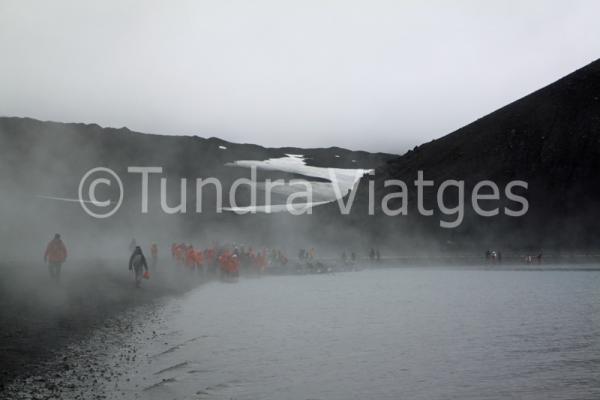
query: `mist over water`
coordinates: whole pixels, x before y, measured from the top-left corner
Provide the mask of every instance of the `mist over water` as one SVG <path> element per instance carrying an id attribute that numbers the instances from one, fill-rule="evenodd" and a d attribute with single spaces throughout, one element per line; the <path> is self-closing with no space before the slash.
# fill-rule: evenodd
<path id="1" fill-rule="evenodd" d="M 590 399 L 600 395 L 600 312 L 600 271 L 496 271 L 460 268 L 398 268 L 326 275 L 271 277 L 243 280 L 237 285 L 213 283 L 166 303 L 158 311 L 158 319 L 139 315 L 143 330 L 142 337 L 154 337 L 148 341 L 131 341 L 138 348 L 136 361 L 119 365 L 125 374 L 116 382 L 106 382 L 105 388 L 110 399 L 133 398 L 157 399 L 178 398 L 235 399 L 506 399 Z"/>

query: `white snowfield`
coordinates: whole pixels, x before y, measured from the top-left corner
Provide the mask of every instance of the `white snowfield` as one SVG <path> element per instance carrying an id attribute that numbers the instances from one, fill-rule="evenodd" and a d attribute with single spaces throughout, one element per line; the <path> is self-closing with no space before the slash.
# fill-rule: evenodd
<path id="1" fill-rule="evenodd" d="M 225 165 L 250 168 L 254 167 L 258 170 L 266 170 L 290 173 L 329 180 L 331 182 L 314 182 L 303 180 L 310 185 L 312 194 L 312 203 L 293 203 L 294 209 L 299 210 L 329 203 L 345 196 L 358 182 L 362 176 L 373 170 L 367 169 L 351 169 L 318 167 L 306 165 L 305 158 L 302 154 L 286 154 L 286 157 L 263 160 L 239 160 Z M 238 212 L 280 212 L 288 210 L 285 204 L 278 204 L 269 206 L 261 205 L 254 207 L 228 207 L 223 210 Z M 294 184 L 286 183 L 281 185 L 271 186 L 271 193 L 286 196 L 299 192 L 305 192 L 307 189 L 305 184 Z M 257 183 L 257 189 L 265 190 L 265 183 Z"/>

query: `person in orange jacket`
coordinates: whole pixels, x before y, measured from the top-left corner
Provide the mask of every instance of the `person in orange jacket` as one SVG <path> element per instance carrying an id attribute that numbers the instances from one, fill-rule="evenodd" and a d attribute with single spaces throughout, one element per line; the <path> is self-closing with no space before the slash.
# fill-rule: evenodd
<path id="1" fill-rule="evenodd" d="M 239 258 L 237 254 L 232 254 L 229 258 L 227 268 L 228 275 L 232 277 L 238 277 L 239 275 L 239 264 L 240 266 Z"/>
<path id="2" fill-rule="evenodd" d="M 198 268 L 202 267 L 204 260 L 203 251 L 201 250 L 197 250 L 199 251 L 195 251 L 195 263 Z"/>
<path id="3" fill-rule="evenodd" d="M 192 270 L 195 268 L 196 264 L 196 253 L 192 245 L 189 245 L 186 250 L 185 255 L 185 266 L 191 269 Z"/>
<path id="4" fill-rule="evenodd" d="M 226 250 L 225 249 L 218 257 L 218 261 L 220 269 L 222 275 L 226 275 L 226 274 L 228 270 L 228 266 L 230 255 L 230 253 Z"/>
<path id="5" fill-rule="evenodd" d="M 44 261 L 48 263 L 49 270 L 51 278 L 57 281 L 59 281 L 62 264 L 66 261 L 67 255 L 67 251 L 66 247 L 64 243 L 61 239 L 60 234 L 56 233 L 53 239 L 48 243 L 44 256 Z"/>

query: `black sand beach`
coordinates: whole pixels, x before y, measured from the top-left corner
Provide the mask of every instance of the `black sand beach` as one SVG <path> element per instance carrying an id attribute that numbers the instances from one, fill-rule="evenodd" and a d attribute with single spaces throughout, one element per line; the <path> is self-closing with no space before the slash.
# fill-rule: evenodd
<path id="1" fill-rule="evenodd" d="M 84 264 L 69 260 L 63 267 L 63 274 L 59 283 L 51 281 L 44 265 L 40 261 L 39 266 L 10 264 L 0 266 L 3 278 L 0 282 L 0 321 L 1 331 L 0 352 L 2 356 L 0 360 L 0 392 L 12 399 L 16 394 L 4 393 L 6 386 L 20 376 L 31 380 L 40 373 L 48 374 L 48 367 L 56 368 L 56 362 L 48 362 L 59 358 L 62 351 L 99 330 L 107 329 L 109 336 L 125 333 L 130 334 L 135 328 L 135 314 L 141 313 L 145 306 L 151 307 L 154 301 L 162 296 L 180 293 L 200 283 L 200 279 L 184 279 L 190 277 L 167 276 L 153 276 L 139 289 L 135 289 L 126 267 L 116 263 L 96 262 Z M 67 371 L 70 367 L 70 360 L 65 359 L 60 367 Z"/>

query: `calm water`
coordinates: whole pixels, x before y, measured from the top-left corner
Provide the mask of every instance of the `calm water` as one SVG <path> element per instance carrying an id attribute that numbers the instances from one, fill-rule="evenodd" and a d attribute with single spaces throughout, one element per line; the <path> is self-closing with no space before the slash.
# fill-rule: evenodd
<path id="1" fill-rule="evenodd" d="M 139 356 L 129 365 L 121 365 L 130 372 L 110 385 L 112 397 L 163 399 L 182 398 L 238 399 L 600 399 L 600 272 L 530 271 L 494 271 L 458 269 L 412 269 L 402 268 L 330 275 L 275 277 L 242 280 L 237 284 L 209 284 L 181 298 L 171 300 L 160 309 L 161 320 L 144 328 L 148 333 L 154 330 L 153 338 L 137 343 Z"/>

